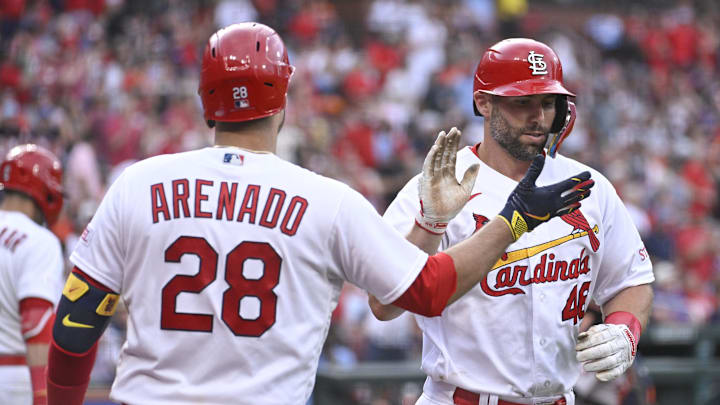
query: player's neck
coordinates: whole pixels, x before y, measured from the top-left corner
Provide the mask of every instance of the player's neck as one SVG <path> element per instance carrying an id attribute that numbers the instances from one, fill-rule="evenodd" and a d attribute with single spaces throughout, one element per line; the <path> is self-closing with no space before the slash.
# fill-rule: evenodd
<path id="1" fill-rule="evenodd" d="M 5 196 L 5 197 L 0 205 L 0 210 L 7 211 L 13 211 L 23 213 L 38 224 L 42 224 L 42 216 L 32 200 L 19 195 L 10 194 Z"/>
<path id="2" fill-rule="evenodd" d="M 256 152 L 266 152 L 275 153 L 276 149 L 276 137 L 267 132 L 259 131 L 229 132 L 220 131 L 216 130 L 214 146 L 232 146 Z"/>
<path id="3" fill-rule="evenodd" d="M 477 149 L 477 155 L 486 165 L 498 172 L 516 181 L 520 181 L 524 176 L 531 162 L 522 161 L 518 160 L 513 157 L 501 146 L 492 138 L 483 141 Z"/>

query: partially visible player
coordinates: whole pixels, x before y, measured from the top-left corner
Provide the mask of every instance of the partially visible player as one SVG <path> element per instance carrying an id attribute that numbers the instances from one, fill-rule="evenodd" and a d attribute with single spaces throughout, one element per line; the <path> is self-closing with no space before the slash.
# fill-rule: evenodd
<path id="1" fill-rule="evenodd" d="M 215 146 L 183 153 L 153 157 L 130 166 L 111 186 L 71 257 L 75 267 L 65 285 L 54 328 L 48 375 L 49 404 L 81 404 L 98 341 L 121 295 L 128 308 L 127 341 L 123 348 L 110 398 L 126 404 L 304 404 L 312 392 L 318 360 L 344 280 L 370 291 L 381 301 L 432 317 L 478 282 L 512 240 L 510 229 L 499 219 L 457 248 L 429 257 L 387 224 L 361 195 L 342 183 L 318 175 L 283 160 L 274 154 L 278 133 L 283 124 L 287 90 L 292 71 L 283 42 L 275 31 L 259 23 L 243 23 L 228 27 L 211 36 L 205 49 L 199 88 L 207 123 L 215 128 Z M 468 170 L 461 183 L 454 179 L 458 134 L 456 130 L 449 135 L 441 134 L 425 162 L 427 218 L 446 215 L 445 201 L 437 195 L 453 195 L 466 201 L 475 179 L 475 169 Z M 542 216 L 582 200 L 589 192 L 573 188 L 590 177 L 587 172 L 552 187 L 529 186 L 507 205 L 513 207 L 525 202 L 528 212 Z M 563 199 L 547 205 L 533 203 L 563 194 Z"/>
<path id="2" fill-rule="evenodd" d="M 44 225 L 52 225 L 56 220 L 63 205 L 62 186 L 62 171 L 60 162 L 50 151 L 35 145 L 22 145 L 11 148 L 0 168 L 0 186 L 3 195 L 0 209 L 0 402 L 5 405 L 41 405 L 47 403 L 45 373 L 52 326 L 53 309 L 59 298 L 63 275 L 63 258 L 59 240 Z"/>
<path id="3" fill-rule="evenodd" d="M 417 232 L 413 219 L 422 208 L 415 191 L 423 176 L 412 179 L 397 196 L 383 217 L 429 254 L 449 249 L 485 227 L 498 214 L 513 231 L 514 241 L 486 278 L 455 303 L 445 309 L 440 317 L 415 317 L 424 334 L 422 367 L 428 376 L 419 404 L 573 404 L 574 396 L 572 390 L 582 367 L 600 380 L 610 380 L 624 373 L 632 364 L 640 334 L 648 319 L 652 296 L 652 266 L 636 228 L 611 183 L 605 177 L 585 165 L 555 153 L 574 123 L 574 106 L 566 97 L 575 96 L 563 86 L 561 62 L 550 47 L 534 40 L 519 38 L 503 40 L 485 51 L 475 73 L 473 103 L 477 114 L 484 116 L 484 141 L 461 150 L 457 157 L 457 175 L 480 163 L 480 171 L 469 201 L 458 200 L 459 212 L 441 232 Z M 538 216 L 523 222 L 504 204 L 522 186 L 527 169 L 534 166 L 550 135 L 548 157 L 537 178 L 538 186 L 553 183 L 576 171 L 590 170 L 597 186 L 581 208 L 568 210 L 527 235 L 516 232 L 534 226 Z M 601 305 L 604 322 L 580 333 L 578 327 L 591 300 Z M 371 298 L 372 311 L 381 319 L 388 319 L 400 312 Z"/>

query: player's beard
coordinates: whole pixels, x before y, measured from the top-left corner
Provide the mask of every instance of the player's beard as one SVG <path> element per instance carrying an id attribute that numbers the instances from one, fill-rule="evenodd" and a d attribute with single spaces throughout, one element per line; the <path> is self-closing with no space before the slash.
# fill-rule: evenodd
<path id="1" fill-rule="evenodd" d="M 532 127 L 526 128 L 515 128 L 507 121 L 498 108 L 495 107 L 490 119 L 490 130 L 492 138 L 515 159 L 522 161 L 532 161 L 535 156 L 542 151 L 544 144 L 526 144 L 521 142 L 521 138 L 525 132 L 531 132 L 542 131 L 546 140 L 549 132 L 549 128 L 544 128 L 538 124 Z"/>

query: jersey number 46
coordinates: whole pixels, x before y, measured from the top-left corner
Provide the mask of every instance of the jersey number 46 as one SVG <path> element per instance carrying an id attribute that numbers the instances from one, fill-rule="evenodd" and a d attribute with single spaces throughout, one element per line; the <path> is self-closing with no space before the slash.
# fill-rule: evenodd
<path id="1" fill-rule="evenodd" d="M 277 296 L 272 289 L 278 285 L 282 259 L 270 244 L 263 242 L 244 241 L 229 252 L 226 258 L 225 279 L 229 286 L 222 295 L 222 310 L 221 319 L 236 336 L 259 337 L 275 323 L 276 317 Z M 212 332 L 214 315 L 176 312 L 176 298 L 181 292 L 200 293 L 217 278 L 218 254 L 204 237 L 181 236 L 165 250 L 165 263 L 179 263 L 182 256 L 186 254 L 196 255 L 199 259 L 199 272 L 194 275 L 176 275 L 162 288 L 161 329 L 170 330 Z M 240 307 L 242 299 L 249 296 L 256 297 L 260 302 L 260 315 L 254 319 L 246 319 L 240 316 Z M 256 279 L 246 278 L 243 274 L 244 262 L 249 259 L 260 260 L 264 266 L 263 276 Z"/>
<path id="2" fill-rule="evenodd" d="M 562 321 L 573 320 L 574 325 L 585 316 L 584 308 L 588 293 L 590 282 L 585 282 L 581 285 L 579 291 L 577 286 L 574 286 L 566 302 L 566 304 L 562 312 Z"/>

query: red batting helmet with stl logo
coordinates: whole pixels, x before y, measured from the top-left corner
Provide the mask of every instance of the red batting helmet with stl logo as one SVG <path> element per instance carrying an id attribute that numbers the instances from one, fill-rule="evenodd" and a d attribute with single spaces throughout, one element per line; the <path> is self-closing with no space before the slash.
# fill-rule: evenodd
<path id="1" fill-rule="evenodd" d="M 210 126 L 214 126 L 215 121 L 237 122 L 263 118 L 274 114 L 285 108 L 289 81 L 294 69 L 289 63 L 287 51 L 281 38 L 273 29 L 262 24 L 249 22 L 231 25 L 216 32 L 209 39 L 204 51 L 198 92 L 201 97 L 205 118 Z"/>
<path id="2" fill-rule="evenodd" d="M 561 62 L 553 50 L 543 43 L 528 38 L 512 38 L 500 41 L 487 49 L 477 67 L 474 79 L 473 94 L 478 91 L 488 94 L 499 96 L 524 96 L 540 94 L 556 94 L 562 97 L 557 97 L 556 108 L 557 113 L 549 132 L 561 134 L 552 140 L 549 149 L 552 156 L 559 145 L 572 129 L 575 116 L 574 104 L 567 101 L 567 96 L 576 96 L 564 87 Z M 480 115 L 477 109 L 473 99 L 473 107 L 476 115 Z"/>
<path id="3" fill-rule="evenodd" d="M 12 190 L 22 192 L 33 199 L 43 214 L 48 225 L 55 224 L 63 205 L 62 184 L 62 166 L 56 156 L 46 149 L 33 144 L 15 146 L 8 153 L 5 160 L 0 167 L 0 189 Z"/>
<path id="4" fill-rule="evenodd" d="M 474 79 L 474 92 L 478 91 L 499 96 L 522 96 L 538 94 L 559 94 L 569 96 L 576 96 L 563 86 L 562 68 L 560 60 L 552 49 L 543 43 L 534 40 L 523 38 L 513 38 L 501 41 L 487 49 L 477 67 Z"/>

